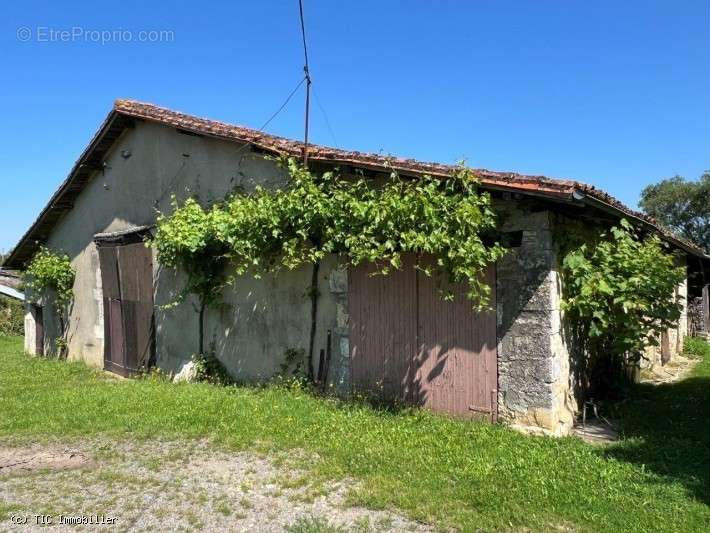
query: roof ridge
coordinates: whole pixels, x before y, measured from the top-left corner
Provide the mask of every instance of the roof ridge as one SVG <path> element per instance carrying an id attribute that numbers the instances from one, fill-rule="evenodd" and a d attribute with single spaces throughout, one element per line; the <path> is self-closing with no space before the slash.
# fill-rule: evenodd
<path id="1" fill-rule="evenodd" d="M 266 140 L 277 143 L 287 143 L 291 149 L 299 147 L 299 156 L 305 144 L 301 141 L 255 129 L 251 127 L 193 115 L 155 104 L 132 99 L 116 99 L 114 103 L 114 110 L 128 115 L 152 119 L 171 117 L 184 119 L 202 125 L 208 124 L 214 127 L 219 127 L 252 136 L 260 140 Z M 355 156 L 369 160 L 387 161 L 400 164 L 425 167 L 429 167 L 433 170 L 439 169 L 448 172 L 459 166 L 455 164 L 449 164 L 432 161 L 424 161 L 413 158 L 354 150 L 348 150 L 319 144 L 309 143 L 309 157 L 317 156 L 320 151 L 347 156 Z M 471 168 L 477 173 L 487 176 L 539 182 L 579 187 L 593 187 L 582 182 L 565 178 L 555 178 L 537 174 L 527 174 L 509 171 L 499 171 L 482 168 Z"/>
<path id="2" fill-rule="evenodd" d="M 303 155 L 304 143 L 239 125 L 199 117 L 153 104 L 127 99 L 117 99 L 114 105 L 114 111 L 132 116 L 155 120 L 198 132 L 234 139 L 287 155 L 299 157 Z M 592 185 L 575 180 L 555 178 L 542 175 L 532 175 L 472 168 L 484 185 L 506 187 L 524 192 L 563 195 L 574 198 L 575 194 L 581 193 L 618 211 L 623 215 L 629 216 L 651 225 L 663 236 L 708 257 L 704 250 L 688 240 L 678 236 L 660 224 L 650 216 L 630 208 L 610 194 Z M 433 162 L 426 162 L 408 158 L 348 150 L 308 143 L 308 159 L 356 165 L 367 165 L 420 174 L 448 175 L 458 166 Z"/>

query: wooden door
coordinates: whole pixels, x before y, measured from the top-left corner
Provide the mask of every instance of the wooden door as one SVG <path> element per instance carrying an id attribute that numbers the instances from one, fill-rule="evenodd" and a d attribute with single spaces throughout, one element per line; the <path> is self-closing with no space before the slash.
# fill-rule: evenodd
<path id="1" fill-rule="evenodd" d="M 351 270 L 349 284 L 350 289 L 349 302 L 350 339 L 352 362 L 352 380 L 355 390 L 376 394 L 388 401 L 413 403 L 417 401 L 416 386 L 416 361 L 413 355 L 417 353 L 416 332 L 416 275 L 411 258 L 405 256 L 403 268 L 387 276 L 371 275 L 378 269 L 372 264 L 366 264 Z"/>
<path id="2" fill-rule="evenodd" d="M 497 362 L 495 313 L 491 311 L 478 312 L 473 309 L 472 302 L 466 298 L 467 287 L 461 284 L 451 284 L 444 280 L 418 275 L 419 306 L 418 327 L 419 349 L 417 355 L 419 361 L 420 403 L 435 411 L 441 411 L 463 416 L 487 415 L 494 417 L 497 410 Z M 485 282 L 495 289 L 495 271 L 492 264 L 485 273 Z M 442 291 L 449 291 L 455 296 L 450 302 L 442 298 Z M 490 305 L 495 310 L 495 290 L 492 290 Z"/>
<path id="3" fill-rule="evenodd" d="M 124 367 L 122 322 L 118 278 L 117 249 L 115 246 L 103 246 L 99 245 L 98 250 L 102 284 L 104 319 L 104 369 L 119 373 Z"/>
<path id="4" fill-rule="evenodd" d="M 495 312 L 476 312 L 465 296 L 465 288 L 428 277 L 414 268 L 414 256 L 404 256 L 402 269 L 387 276 L 372 276 L 373 265 L 364 265 L 351 269 L 349 285 L 350 335 L 353 386 L 355 391 L 380 394 L 387 399 L 420 405 L 434 410 L 467 417 L 484 414 L 495 418 L 497 411 L 497 364 Z M 491 264 L 485 274 L 487 284 L 495 288 L 495 267 Z M 441 291 L 449 289 L 456 295 L 453 301 L 442 300 Z M 492 290 L 491 308 L 495 309 L 495 290 Z"/>
<path id="5" fill-rule="evenodd" d="M 103 292 L 104 316 L 104 368 L 124 376 L 134 375 L 140 368 L 149 366 L 154 350 L 152 271 L 152 259 L 150 251 L 140 240 L 139 242 L 98 243 Z"/>
<path id="6" fill-rule="evenodd" d="M 152 259 L 150 251 L 143 242 L 117 246 L 118 256 L 118 269 L 124 345 L 125 368 L 130 372 L 134 372 L 142 367 L 146 367 L 152 354 L 153 344 L 153 299 L 152 276 Z"/>
<path id="7" fill-rule="evenodd" d="M 123 375 L 127 375 L 123 323 L 122 308 L 120 299 L 108 299 L 105 314 L 105 331 L 107 334 L 105 338 L 104 363 L 104 369 Z"/>
<path id="8" fill-rule="evenodd" d="M 35 345 L 35 355 L 44 355 L 44 331 L 43 308 L 33 303 L 31 307 L 31 312 L 35 325 L 35 337 L 34 341 Z"/>

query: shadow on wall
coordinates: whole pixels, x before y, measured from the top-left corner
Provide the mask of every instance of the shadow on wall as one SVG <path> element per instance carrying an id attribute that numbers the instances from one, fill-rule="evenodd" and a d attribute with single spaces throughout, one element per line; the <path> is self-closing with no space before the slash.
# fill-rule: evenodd
<path id="1" fill-rule="evenodd" d="M 402 353 L 382 354 L 382 365 L 378 368 L 370 365 L 365 372 L 360 371 L 355 386 L 358 399 L 377 409 L 395 413 L 410 407 L 427 407 L 439 411 L 445 411 L 454 416 L 475 417 L 483 415 L 490 416 L 487 410 L 494 407 L 494 402 L 484 376 L 479 383 L 475 378 L 476 370 L 471 366 L 470 357 L 483 358 L 486 351 L 495 350 L 495 346 L 490 346 L 482 339 L 463 344 L 452 338 L 445 338 L 438 344 L 421 344 L 418 348 L 416 358 L 402 357 Z M 356 349 L 353 355 L 356 365 L 358 355 Z M 367 360 L 362 360 L 359 365 L 367 364 Z M 495 368 L 491 377 L 495 379 Z M 469 409 L 470 405 L 479 409 Z"/>
<path id="2" fill-rule="evenodd" d="M 622 432 L 625 440 L 602 451 L 604 456 L 642 466 L 647 470 L 681 484 L 699 500 L 710 506 L 710 416 L 710 363 L 705 362 L 696 376 L 676 383 L 661 385 L 640 384 L 632 387 L 630 400 L 619 407 L 616 412 L 622 422 Z"/>

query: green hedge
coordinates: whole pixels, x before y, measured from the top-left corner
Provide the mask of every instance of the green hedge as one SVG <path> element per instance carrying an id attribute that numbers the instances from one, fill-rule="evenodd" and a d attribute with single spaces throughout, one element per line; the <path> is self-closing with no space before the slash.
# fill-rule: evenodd
<path id="1" fill-rule="evenodd" d="M 0 335 L 5 335 L 9 336 L 16 335 L 24 335 L 24 311 L 22 302 L 13 298 L 11 298 L 0 294 Z"/>

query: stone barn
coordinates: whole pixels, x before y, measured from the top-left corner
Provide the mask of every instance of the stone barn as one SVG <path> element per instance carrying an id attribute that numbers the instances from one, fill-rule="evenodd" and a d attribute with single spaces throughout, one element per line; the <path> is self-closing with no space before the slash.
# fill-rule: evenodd
<path id="1" fill-rule="evenodd" d="M 581 183 L 478 169 L 482 189 L 490 193 L 499 221 L 499 237 L 509 250 L 501 260 L 489 266 L 484 276 L 493 289 L 489 312 L 474 312 L 465 300 L 443 301 L 434 289 L 434 282 L 406 264 L 388 277 L 370 277 L 367 266 L 343 271 L 334 257 L 324 261 L 319 270 L 314 365 L 327 360 L 327 382 L 344 394 L 376 386 L 395 398 L 459 416 L 483 416 L 561 436 L 570 430 L 577 407 L 569 346 L 562 329 L 559 265 L 554 239 L 555 229 L 571 218 L 602 227 L 623 218 L 660 235 L 680 251 L 695 274 L 709 258 L 692 245 L 668 233 L 598 189 Z M 157 212 L 170 212 L 172 195 L 181 200 L 194 195 L 207 205 L 239 187 L 245 191 L 286 184 L 287 176 L 269 155 L 303 156 L 303 144 L 250 129 L 199 118 L 141 102 L 119 100 L 42 212 L 11 253 L 5 266 L 22 269 L 41 244 L 68 254 L 77 273 L 67 332 L 68 358 L 128 376 L 149 363 L 176 374 L 198 349 L 196 302 L 187 301 L 168 309 L 182 285 L 182 273 L 162 268 L 142 239 L 154 229 Z M 224 305 L 206 311 L 205 342 L 234 377 L 243 381 L 265 381 L 279 372 L 287 353 L 308 348 L 311 322 L 310 267 L 259 279 L 243 278 L 223 294 Z M 346 174 L 362 173 L 374 179 L 387 179 L 393 168 L 402 176 L 449 176 L 451 166 L 308 145 L 309 166 L 316 171 L 337 167 Z M 35 297 L 27 306 L 25 347 L 28 353 L 52 353 L 59 328 L 51 302 Z M 680 349 L 687 328 L 685 318 L 663 341 L 665 359 Z M 696 278 L 696 290 L 707 292 L 707 283 Z M 678 297 L 685 302 L 686 286 L 678 288 Z"/>

